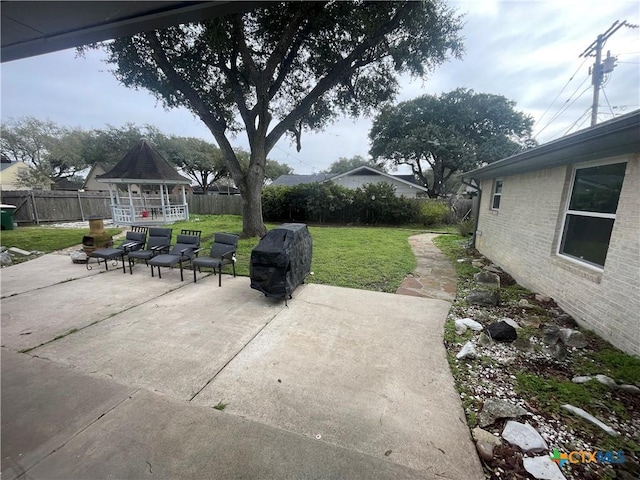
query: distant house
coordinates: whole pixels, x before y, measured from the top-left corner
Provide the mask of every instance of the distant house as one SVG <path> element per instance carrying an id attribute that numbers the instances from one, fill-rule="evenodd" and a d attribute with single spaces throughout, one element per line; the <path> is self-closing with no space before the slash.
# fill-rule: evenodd
<path id="1" fill-rule="evenodd" d="M 87 175 L 84 183 L 82 189 L 86 191 L 101 191 L 108 192 L 108 186 L 103 183 L 99 183 L 96 181 L 96 177 L 104 174 L 111 169 L 111 167 L 101 163 L 97 162 L 90 169 Z"/>
<path id="2" fill-rule="evenodd" d="M 18 185 L 17 181 L 19 171 L 27 171 L 32 168 L 27 164 L 21 161 L 11 161 L 7 156 L 3 155 L 0 158 L 0 189 L 4 191 L 19 190 L 30 190 L 30 188 L 24 186 Z M 41 188 L 41 189 L 48 190 L 49 186 L 48 185 Z"/>
<path id="3" fill-rule="evenodd" d="M 404 196 L 410 198 L 422 197 L 427 195 L 427 188 L 417 183 L 412 175 L 392 175 L 367 165 L 363 165 L 341 174 L 288 175 L 279 176 L 271 185 L 281 185 L 294 186 L 300 184 L 317 182 L 318 183 L 332 182 L 350 189 L 355 189 L 368 184 L 373 184 L 383 182 L 387 183 L 395 187 L 395 192 L 396 196 Z"/>
<path id="4" fill-rule="evenodd" d="M 508 272 L 523 286 L 551 297 L 582 326 L 592 330 L 621 349 L 640 356 L 640 110 L 638 110 L 464 174 L 465 179 L 475 181 L 481 187 L 474 246 L 484 255 Z"/>
<path id="5" fill-rule="evenodd" d="M 83 181 L 76 179 L 61 178 L 54 181 L 51 186 L 51 190 L 72 191 L 76 191 L 80 190 L 83 186 Z"/>

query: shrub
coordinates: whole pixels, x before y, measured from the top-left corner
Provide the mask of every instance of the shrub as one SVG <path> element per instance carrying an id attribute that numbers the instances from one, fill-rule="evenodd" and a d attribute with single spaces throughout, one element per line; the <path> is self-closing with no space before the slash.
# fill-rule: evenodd
<path id="1" fill-rule="evenodd" d="M 459 222 L 457 225 L 460 235 L 464 236 L 468 236 L 472 235 L 474 230 L 475 222 L 473 218 L 469 218 L 469 219 Z"/>
<path id="2" fill-rule="evenodd" d="M 430 199 L 423 203 L 420 209 L 421 220 L 425 226 L 443 224 L 450 210 L 449 205 L 444 202 Z"/>

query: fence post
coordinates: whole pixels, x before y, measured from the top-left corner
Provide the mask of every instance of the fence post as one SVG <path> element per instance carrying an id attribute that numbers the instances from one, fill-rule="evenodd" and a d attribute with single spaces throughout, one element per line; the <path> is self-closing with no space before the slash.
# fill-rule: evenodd
<path id="1" fill-rule="evenodd" d="M 32 207 L 37 225 L 41 224 L 40 223 L 37 208 L 34 193 L 32 189 L 31 193 Z"/>
<path id="2" fill-rule="evenodd" d="M 85 220 L 85 218 L 83 210 L 81 198 L 80 193 L 78 190 L 77 194 L 79 205 L 81 215 L 83 223 Z"/>

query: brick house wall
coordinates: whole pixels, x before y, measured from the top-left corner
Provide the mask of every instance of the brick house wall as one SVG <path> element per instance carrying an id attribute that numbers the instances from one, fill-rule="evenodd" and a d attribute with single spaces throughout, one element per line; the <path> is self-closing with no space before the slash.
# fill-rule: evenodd
<path id="1" fill-rule="evenodd" d="M 549 295 L 582 326 L 593 331 L 622 350 L 640 356 L 640 193 L 640 153 L 615 157 L 615 160 L 628 161 L 604 268 L 600 271 L 570 260 L 557 254 L 562 231 L 564 213 L 570 186 L 573 167 L 580 164 L 555 167 L 502 178 L 502 191 L 499 210 L 491 210 L 495 179 L 486 179 L 481 182 L 482 195 L 479 212 L 476 247 L 480 252 L 513 276 L 520 284 L 535 292 Z"/>

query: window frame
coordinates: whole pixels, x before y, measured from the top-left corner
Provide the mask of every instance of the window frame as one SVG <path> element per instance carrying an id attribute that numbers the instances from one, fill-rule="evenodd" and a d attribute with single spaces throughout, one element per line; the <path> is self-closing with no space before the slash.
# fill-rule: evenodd
<path id="1" fill-rule="evenodd" d="M 501 199 L 502 195 L 502 191 L 504 187 L 504 182 L 502 178 L 497 178 L 493 180 L 490 210 L 491 210 L 496 212 L 500 210 Z M 499 198 L 498 206 L 494 208 L 496 196 Z M 498 184 L 500 184 L 500 192 L 496 192 Z"/>
<path id="2" fill-rule="evenodd" d="M 556 248 L 556 255 L 575 264 L 594 270 L 601 273 L 604 272 L 604 265 L 600 266 L 591 262 L 577 258 L 562 252 L 565 238 L 565 229 L 569 215 L 594 218 L 601 218 L 610 219 L 615 223 L 618 207 L 616 205 L 616 213 L 608 213 L 594 212 L 579 210 L 570 210 L 570 206 L 573 194 L 577 171 L 583 169 L 607 165 L 623 163 L 628 166 L 628 157 L 616 157 L 605 160 L 598 160 L 571 165 L 571 176 L 562 213 L 562 220 Z M 625 178 L 627 168 L 625 165 Z M 623 187 L 624 185 L 624 176 L 623 178 Z"/>

